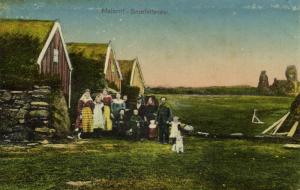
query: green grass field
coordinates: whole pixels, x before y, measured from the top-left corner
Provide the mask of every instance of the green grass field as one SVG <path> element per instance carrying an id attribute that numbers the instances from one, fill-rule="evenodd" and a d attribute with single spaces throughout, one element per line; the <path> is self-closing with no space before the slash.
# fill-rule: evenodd
<path id="1" fill-rule="evenodd" d="M 42 145 L 35 147 L 8 146 L 0 145 L 0 189 L 96 189 L 137 190 L 144 189 L 159 190 L 164 189 L 227 190 L 300 190 L 300 151 L 285 149 L 279 144 L 258 141 L 236 140 L 204 139 L 196 137 L 186 137 L 184 141 L 185 145 L 185 154 L 176 154 L 170 151 L 170 145 L 162 145 L 152 141 L 136 142 L 106 138 L 86 140 L 66 144 L 56 145 L 56 147 L 46 147 Z M 211 130 L 221 133 L 241 132 L 240 130 L 249 127 L 246 134 L 255 134 L 263 128 L 263 126 L 247 126 L 249 118 L 254 107 L 261 110 L 262 119 L 270 123 L 286 112 L 293 98 L 257 97 L 190 97 L 177 95 L 168 97 L 174 112 L 200 129 Z M 69 181 L 83 181 L 83 186 L 76 188 L 65 183 Z"/>
<path id="2" fill-rule="evenodd" d="M 289 108 L 294 98 L 290 97 L 253 96 L 201 96 L 179 95 L 166 95 L 169 101 L 168 102 L 174 113 L 172 114 L 179 116 L 183 122 L 193 125 L 195 129 L 204 132 L 208 132 L 213 134 L 226 135 L 233 133 L 243 133 L 249 136 L 257 135 L 289 111 Z M 258 109 L 258 117 L 266 123 L 261 125 L 251 123 L 251 121 L 254 109 Z"/>

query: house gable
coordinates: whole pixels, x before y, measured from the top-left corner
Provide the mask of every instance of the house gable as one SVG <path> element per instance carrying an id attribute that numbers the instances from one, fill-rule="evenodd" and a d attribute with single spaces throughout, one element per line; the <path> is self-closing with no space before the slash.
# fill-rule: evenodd
<path id="1" fill-rule="evenodd" d="M 136 58 L 132 68 L 132 71 L 130 79 L 130 85 L 134 85 L 134 80 L 136 77 L 134 76 L 139 76 L 138 79 L 139 77 L 143 86 L 145 85 L 145 84 L 142 72 L 141 67 L 137 58 Z"/>
<path id="2" fill-rule="evenodd" d="M 41 66 L 42 59 L 45 57 L 45 54 L 47 50 L 48 49 L 50 44 L 57 33 L 59 34 L 59 36 L 61 39 L 63 47 L 64 54 L 65 54 L 69 69 L 71 70 L 73 69 L 72 66 L 67 49 L 66 44 L 63 37 L 60 24 L 57 22 L 55 22 L 54 26 L 53 26 L 51 31 L 48 37 L 40 54 L 38 58 L 37 63 Z"/>
<path id="3" fill-rule="evenodd" d="M 116 88 L 121 91 L 121 85 L 122 75 L 120 69 L 119 64 L 116 59 L 115 57 L 115 53 L 112 48 L 109 48 L 107 54 L 106 60 L 104 74 L 105 72 L 105 78 L 108 82 L 108 86 L 114 88 Z"/>
<path id="4" fill-rule="evenodd" d="M 125 85 L 130 85 L 131 78 L 133 67 L 135 60 L 135 59 L 131 60 L 118 60 L 118 62 L 120 66 L 123 79 L 122 83 Z"/>
<path id="5" fill-rule="evenodd" d="M 72 66 L 68 54 L 59 23 L 55 21 L 43 20 L 30 20 L 8 19 L 0 19 L 0 37 L 11 39 L 15 44 L 17 41 L 17 48 L 13 49 L 13 47 L 0 44 L 0 50 L 4 52 L 9 63 L 9 60 L 13 60 L 15 65 L 17 64 L 20 68 L 27 68 L 29 69 L 24 69 L 25 77 L 30 73 L 42 74 L 50 76 L 54 76 L 58 75 L 61 82 L 62 89 L 69 102 L 70 107 L 71 85 L 71 76 Z M 33 67 L 35 69 L 28 70 Z M 32 80 L 35 77 L 31 77 Z"/>
<path id="6" fill-rule="evenodd" d="M 112 47 L 111 40 L 109 43 L 108 49 L 107 47 L 106 58 L 104 69 L 104 74 L 107 74 L 108 71 L 107 71 L 109 68 L 109 64 L 113 63 L 116 68 L 120 79 L 121 81 L 122 79 L 122 75 L 120 67 L 118 61 L 117 61 L 115 52 Z"/>
<path id="7" fill-rule="evenodd" d="M 137 58 L 136 58 L 132 60 L 118 60 L 119 64 L 120 62 L 121 71 L 123 76 L 123 80 L 122 84 L 126 86 L 135 86 L 140 88 L 140 93 L 143 94 L 144 92 L 144 87 L 145 85 L 141 68 L 139 62 Z"/>
<path id="8" fill-rule="evenodd" d="M 50 33 L 40 54 L 38 58 L 37 63 L 40 69 L 40 73 L 43 74 L 53 76 L 58 76 L 61 82 L 62 91 L 68 100 L 69 108 L 71 101 L 71 84 L 72 72 L 73 68 L 69 56 L 64 39 L 62 33 L 60 24 L 56 21 Z"/>

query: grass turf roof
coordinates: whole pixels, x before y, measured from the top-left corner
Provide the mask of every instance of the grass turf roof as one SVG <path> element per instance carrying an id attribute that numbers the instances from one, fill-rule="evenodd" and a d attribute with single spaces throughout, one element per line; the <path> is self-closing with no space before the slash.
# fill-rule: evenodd
<path id="1" fill-rule="evenodd" d="M 39 46 L 37 47 L 38 51 L 41 51 L 48 37 L 55 22 L 56 21 L 46 20 L 32 20 L 12 19 L 0 19 L 0 35 L 10 34 L 12 35 L 16 34 L 17 35 L 21 34 L 30 36 L 39 40 Z"/>
<path id="2" fill-rule="evenodd" d="M 135 60 L 135 59 L 131 60 L 118 60 L 120 67 L 123 79 L 123 81 L 124 83 L 129 85 L 131 76 L 131 74 Z"/>
<path id="3" fill-rule="evenodd" d="M 82 55 L 84 58 L 94 60 L 99 61 L 105 57 L 106 57 L 107 49 L 109 45 L 108 43 L 69 43 L 67 45 L 69 53 L 72 54 L 82 54 Z"/>

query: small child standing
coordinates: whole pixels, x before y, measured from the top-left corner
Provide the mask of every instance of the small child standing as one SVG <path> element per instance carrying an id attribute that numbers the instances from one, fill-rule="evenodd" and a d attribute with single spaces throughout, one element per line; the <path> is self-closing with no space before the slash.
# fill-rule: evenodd
<path id="1" fill-rule="evenodd" d="M 182 153 L 184 152 L 183 141 L 183 136 L 181 134 L 181 130 L 178 130 L 177 136 L 176 137 L 176 141 L 175 148 L 177 153 Z"/>
<path id="2" fill-rule="evenodd" d="M 173 119 L 174 120 L 170 122 L 171 126 L 170 134 L 169 138 L 171 139 L 172 147 L 172 151 L 176 151 L 176 139 L 178 135 L 179 131 L 179 127 L 181 126 L 181 122 L 180 124 L 179 119 L 177 116 L 174 116 Z"/>

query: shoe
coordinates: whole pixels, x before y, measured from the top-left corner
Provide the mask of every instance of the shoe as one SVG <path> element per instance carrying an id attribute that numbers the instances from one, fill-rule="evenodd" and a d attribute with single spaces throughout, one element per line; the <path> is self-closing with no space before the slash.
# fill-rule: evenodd
<path id="1" fill-rule="evenodd" d="M 72 136 L 67 136 L 68 139 L 74 139 L 74 137 Z"/>

